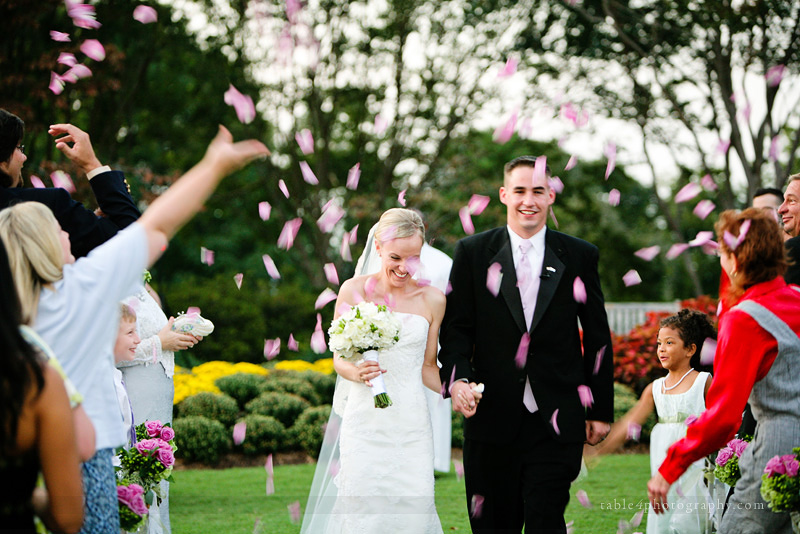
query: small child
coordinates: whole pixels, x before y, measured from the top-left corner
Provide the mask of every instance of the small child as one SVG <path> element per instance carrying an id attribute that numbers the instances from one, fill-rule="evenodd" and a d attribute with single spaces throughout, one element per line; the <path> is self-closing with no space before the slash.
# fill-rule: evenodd
<path id="1" fill-rule="evenodd" d="M 128 304 L 122 303 L 121 308 L 121 315 L 117 337 L 114 349 L 115 364 L 125 361 L 130 361 L 134 359 L 135 351 L 141 340 L 137 332 L 137 319 L 135 311 Z M 126 426 L 130 428 L 128 447 L 136 443 L 135 425 L 132 408 L 123 379 L 121 371 L 115 368 L 114 373 L 116 391 L 122 417 Z"/>

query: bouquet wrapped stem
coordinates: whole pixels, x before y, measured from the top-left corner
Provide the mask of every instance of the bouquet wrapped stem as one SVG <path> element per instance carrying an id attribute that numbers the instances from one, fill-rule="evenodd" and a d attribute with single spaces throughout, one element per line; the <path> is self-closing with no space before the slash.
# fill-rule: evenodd
<path id="1" fill-rule="evenodd" d="M 375 406 L 377 408 L 386 408 L 392 405 L 392 402 L 386 390 L 384 380 L 382 375 L 379 376 L 371 380 Z M 376 350 L 368 350 L 362 355 L 366 361 L 372 361 L 378 363 L 379 359 L 379 352 Z"/>

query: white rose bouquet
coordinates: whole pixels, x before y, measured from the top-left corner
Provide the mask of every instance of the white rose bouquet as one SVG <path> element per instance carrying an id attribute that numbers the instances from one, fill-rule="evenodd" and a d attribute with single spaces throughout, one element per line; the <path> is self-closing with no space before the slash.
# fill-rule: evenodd
<path id="1" fill-rule="evenodd" d="M 364 301 L 352 307 L 349 311 L 333 321 L 328 331 L 329 337 L 329 348 L 340 357 L 351 359 L 358 354 L 362 355 L 365 360 L 378 362 L 378 351 L 392 347 L 399 339 L 401 324 L 395 315 L 384 305 L 377 305 L 371 302 Z M 392 402 L 387 393 L 382 375 L 372 380 L 373 393 L 375 401 L 375 407 L 384 408 L 391 406 Z"/>

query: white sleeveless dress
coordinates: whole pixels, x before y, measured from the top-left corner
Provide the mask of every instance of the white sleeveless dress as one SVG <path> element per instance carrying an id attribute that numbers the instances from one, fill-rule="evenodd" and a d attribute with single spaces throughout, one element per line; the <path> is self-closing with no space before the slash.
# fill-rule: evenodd
<path id="1" fill-rule="evenodd" d="M 386 409 L 375 408 L 371 388 L 361 384 L 353 384 L 349 392 L 341 423 L 339 468 L 334 480 L 337 491 L 332 520 L 327 523 L 326 533 L 369 534 L 388 533 L 442 534 L 442 527 L 435 508 L 434 496 L 433 439 L 429 412 L 422 381 L 422 368 L 429 326 L 427 319 L 415 314 L 396 312 L 402 323 L 400 338 L 395 346 L 380 353 L 380 366 L 388 371 L 383 375 L 388 395 L 394 404 Z"/>
<path id="2" fill-rule="evenodd" d="M 669 509 L 665 514 L 657 515 L 648 509 L 647 534 L 698 534 L 710 531 L 709 495 L 704 483 L 704 475 L 703 470 L 705 459 L 701 459 L 691 465 L 687 470 L 671 487 L 667 496 Z M 652 390 L 658 421 L 651 433 L 650 448 L 651 475 L 656 473 L 665 459 L 668 448 L 686 435 L 686 418 L 692 415 L 699 417 L 705 410 L 704 389 L 710 373 L 700 372 L 689 390 L 680 394 L 666 394 L 662 392 L 664 377 L 654 381 Z"/>

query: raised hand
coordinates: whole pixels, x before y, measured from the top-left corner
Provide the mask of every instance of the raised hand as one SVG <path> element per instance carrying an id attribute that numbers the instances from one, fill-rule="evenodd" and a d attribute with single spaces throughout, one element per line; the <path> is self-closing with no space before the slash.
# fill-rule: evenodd
<path id="1" fill-rule="evenodd" d="M 56 124 L 50 126 L 48 133 L 52 136 L 64 135 L 56 139 L 56 148 L 64 154 L 78 166 L 85 173 L 101 166 L 100 162 L 97 158 L 93 149 L 89 135 L 85 132 L 71 124 Z"/>
<path id="2" fill-rule="evenodd" d="M 226 175 L 239 169 L 255 159 L 267 157 L 270 153 L 264 144 L 256 140 L 247 140 L 234 143 L 231 133 L 224 126 L 220 125 L 218 133 L 209 146 L 203 159 L 209 163 L 219 172 Z"/>

